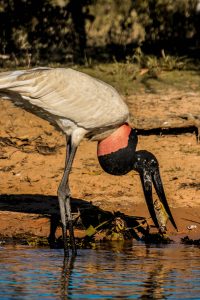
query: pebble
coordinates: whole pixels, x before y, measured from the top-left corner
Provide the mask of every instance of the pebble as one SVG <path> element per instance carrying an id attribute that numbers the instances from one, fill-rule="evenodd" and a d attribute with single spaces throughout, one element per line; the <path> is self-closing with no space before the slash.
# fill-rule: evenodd
<path id="1" fill-rule="evenodd" d="M 197 228 L 197 225 L 191 225 L 187 226 L 188 231 L 189 230 L 192 230 Z"/>

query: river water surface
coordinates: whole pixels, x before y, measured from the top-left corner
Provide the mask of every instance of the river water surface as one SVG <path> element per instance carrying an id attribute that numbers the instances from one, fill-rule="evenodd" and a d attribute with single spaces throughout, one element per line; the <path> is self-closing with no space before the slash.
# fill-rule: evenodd
<path id="1" fill-rule="evenodd" d="M 0 247 L 0 299 L 78 299 L 191 299 L 200 299 L 200 248 L 196 246 L 186 246 L 177 244 L 162 246 L 155 245 L 151 246 L 140 243 L 123 244 L 118 243 L 102 246 L 95 250 L 79 250 L 77 258 L 66 261 L 63 265 L 63 251 L 46 249 L 42 248 L 38 249 L 32 249 L 28 247 Z"/>

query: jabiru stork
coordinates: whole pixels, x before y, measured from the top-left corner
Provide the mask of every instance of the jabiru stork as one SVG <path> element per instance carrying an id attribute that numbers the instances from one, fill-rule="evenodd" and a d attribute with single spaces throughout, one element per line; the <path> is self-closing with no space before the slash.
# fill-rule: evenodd
<path id="1" fill-rule="evenodd" d="M 71 211 L 70 198 L 70 189 L 68 180 L 73 161 L 78 147 L 83 138 L 87 138 L 98 142 L 97 149 L 97 154 L 99 162 L 104 171 L 113 175 L 123 175 L 132 170 L 139 172 L 145 197 L 150 214 L 157 228 L 163 230 L 159 224 L 155 213 L 152 195 L 152 183 L 166 211 L 173 226 L 177 229 L 176 225 L 167 202 L 159 171 L 159 165 L 155 156 L 151 153 L 144 150 L 136 151 L 136 148 L 138 140 L 136 132 L 129 124 L 129 111 L 127 106 L 117 91 L 111 86 L 84 73 L 68 68 L 57 68 L 41 67 L 27 70 L 21 70 L 4 72 L 0 73 L 0 94 L 5 98 L 9 99 L 19 106 L 59 127 L 66 137 L 66 158 L 64 172 L 62 179 L 58 188 L 58 197 L 61 217 L 64 246 L 64 251 L 65 255 L 69 254 L 66 234 L 68 225 L 73 254 L 76 255 L 76 249 Z"/>

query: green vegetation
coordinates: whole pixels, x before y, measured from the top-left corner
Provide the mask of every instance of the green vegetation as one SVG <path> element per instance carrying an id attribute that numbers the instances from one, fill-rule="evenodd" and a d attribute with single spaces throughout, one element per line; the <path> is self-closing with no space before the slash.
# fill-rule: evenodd
<path id="1" fill-rule="evenodd" d="M 20 68 L 27 68 L 40 65 L 57 66 L 70 66 L 112 84 L 121 94 L 128 95 L 143 91 L 156 93 L 170 88 L 187 91 L 199 91 L 199 47 L 200 43 L 199 26 L 199 14 L 196 10 L 198 0 L 134 0 L 127 0 L 123 1 L 115 0 L 46 0 L 37 2 L 30 0 L 3 0 L 0 4 L 0 64 L 1 70 Z"/>
<path id="2" fill-rule="evenodd" d="M 100 79 L 110 84 L 116 88 L 121 94 L 125 95 L 129 95 L 137 93 L 145 92 L 149 92 L 158 93 L 169 89 L 173 90 L 190 91 L 200 91 L 199 76 L 199 71 L 186 67 L 181 70 L 175 69 L 171 71 L 167 71 L 160 67 L 158 72 L 155 74 L 152 69 L 145 68 L 141 68 L 138 64 L 128 63 L 122 63 L 112 62 L 114 63 L 102 64 L 97 64 L 89 67 L 85 66 L 75 66 L 74 68 Z"/>
<path id="3" fill-rule="evenodd" d="M 110 62 L 114 56 L 119 61 L 126 61 L 127 55 L 137 60 L 139 64 L 156 69 L 162 68 L 175 69 L 182 69 L 183 65 L 181 56 L 198 57 L 200 40 L 199 29 L 199 13 L 197 9 L 197 0 L 127 0 L 123 1 L 115 0 L 45 0 L 36 2 L 32 0 L 2 0 L 0 4 L 0 67 L 26 66 L 46 64 L 50 61 L 55 63 L 68 64 L 80 63 L 85 64 L 90 64 L 91 60 L 98 62 Z M 141 48 L 144 53 L 160 57 L 159 64 L 154 56 L 146 57 L 137 51 Z"/>

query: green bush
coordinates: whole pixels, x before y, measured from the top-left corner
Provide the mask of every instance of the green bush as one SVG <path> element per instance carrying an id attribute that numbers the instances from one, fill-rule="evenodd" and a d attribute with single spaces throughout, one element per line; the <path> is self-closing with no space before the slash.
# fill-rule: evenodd
<path id="1" fill-rule="evenodd" d="M 197 0 L 123 0 L 44 0 L 36 2 L 32 0 L 2 0 L 0 3 L 0 64 L 4 63 L 5 59 L 9 57 L 15 64 L 38 64 L 50 62 L 69 63 L 77 63 L 88 61 L 88 58 L 109 60 L 113 57 L 117 57 L 117 59 L 124 59 L 128 55 L 133 55 L 136 48 L 141 47 L 143 52 L 162 56 L 161 53 L 162 49 L 173 54 L 187 54 L 192 49 L 198 49 L 200 41 L 199 28 L 200 23 L 198 13 L 196 12 Z"/>

